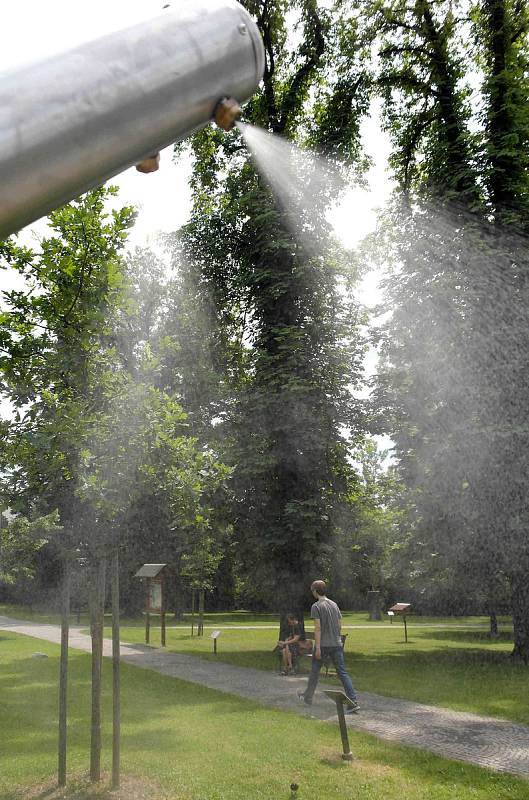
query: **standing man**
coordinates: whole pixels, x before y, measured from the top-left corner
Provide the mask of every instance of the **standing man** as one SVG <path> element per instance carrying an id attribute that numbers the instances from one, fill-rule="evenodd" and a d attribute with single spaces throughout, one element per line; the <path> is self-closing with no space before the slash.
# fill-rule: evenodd
<path id="1" fill-rule="evenodd" d="M 341 613 L 337 604 L 326 596 L 326 583 L 321 580 L 316 580 L 311 585 L 311 591 L 316 601 L 311 608 L 311 617 L 314 621 L 315 629 L 315 644 L 313 654 L 311 670 L 306 690 L 298 692 L 298 696 L 306 705 L 311 705 L 319 677 L 323 657 L 331 658 L 350 704 L 345 713 L 353 713 L 358 711 L 360 707 L 357 701 L 355 691 L 350 677 L 345 667 L 341 634 Z"/>

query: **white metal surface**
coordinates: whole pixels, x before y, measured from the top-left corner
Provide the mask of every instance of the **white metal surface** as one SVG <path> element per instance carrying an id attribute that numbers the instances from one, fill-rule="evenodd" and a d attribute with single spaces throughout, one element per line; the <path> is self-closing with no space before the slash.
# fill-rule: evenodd
<path id="1" fill-rule="evenodd" d="M 232 96 L 242 104 L 256 91 L 264 69 L 264 50 L 257 27 L 243 7 L 234 0 L 192 0 L 180 3 L 159 16 L 32 65 L 0 75 L 0 240 L 92 187 L 102 183 L 156 151 L 182 139 L 208 123 L 216 105 L 223 96 Z"/>

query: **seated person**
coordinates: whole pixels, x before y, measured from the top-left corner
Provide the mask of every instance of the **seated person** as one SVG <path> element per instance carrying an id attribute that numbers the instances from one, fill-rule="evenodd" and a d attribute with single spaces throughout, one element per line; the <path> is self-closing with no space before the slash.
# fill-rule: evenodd
<path id="1" fill-rule="evenodd" d="M 312 651 L 312 644 L 307 641 L 298 620 L 294 614 L 287 614 L 288 635 L 286 639 L 278 641 L 276 651 L 281 654 L 282 660 L 282 667 L 281 674 L 287 675 L 293 671 L 293 657 L 297 658 L 300 653 L 306 653 Z"/>

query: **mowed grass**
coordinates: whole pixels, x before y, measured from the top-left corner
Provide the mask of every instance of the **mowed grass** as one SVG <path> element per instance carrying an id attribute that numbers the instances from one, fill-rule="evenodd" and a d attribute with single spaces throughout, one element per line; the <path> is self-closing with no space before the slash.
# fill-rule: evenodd
<path id="1" fill-rule="evenodd" d="M 529 724 L 529 668 L 511 662 L 509 655 L 512 648 L 512 635 L 507 626 L 494 641 L 489 638 L 486 623 L 480 628 L 471 626 L 480 625 L 475 620 L 458 623 L 438 621 L 435 628 L 432 621 L 408 622 L 408 644 L 404 640 L 402 623 L 398 620 L 392 625 L 384 623 L 377 627 L 366 625 L 360 629 L 343 629 L 348 635 L 345 649 L 346 663 L 357 689 L 449 708 L 512 720 Z M 190 627 L 167 627 L 167 649 L 269 671 L 277 668 L 278 662 L 272 652 L 277 636 L 277 629 L 257 629 L 223 628 L 218 642 L 218 655 L 214 656 L 210 630 L 206 629 L 203 637 L 190 636 Z M 122 641 L 134 643 L 144 642 L 144 630 L 141 625 L 131 626 L 125 624 L 122 629 Z M 151 630 L 151 645 L 160 646 L 160 631 L 155 625 Z M 302 668 L 308 672 L 311 659 L 301 658 Z M 346 614 L 344 624 L 357 624 Z M 106 629 L 106 635 L 110 636 L 110 629 Z"/>
<path id="2" fill-rule="evenodd" d="M 297 800 L 321 797 L 330 800 L 456 800 L 527 800 L 528 782 L 388 743 L 351 731 L 350 738 L 356 761 L 346 764 L 341 759 L 338 727 L 288 713 L 266 709 L 251 702 L 126 665 L 122 668 L 122 746 L 124 775 L 160 787 L 160 792 L 140 796 L 184 800 L 288 800 L 291 796 L 290 783 L 298 783 Z M 52 782 L 56 771 L 58 646 L 1 631 L 0 638 L 0 797 L 4 800 L 22 800 L 31 794 L 31 787 Z M 76 778 L 86 773 L 88 767 L 89 729 L 90 657 L 74 650 L 70 657 L 69 776 Z M 111 702 L 110 692 L 111 662 L 104 660 L 104 769 L 109 770 Z M 49 658 L 31 658 L 36 650 L 47 654 Z"/>
<path id="3" fill-rule="evenodd" d="M 211 629 L 218 627 L 242 627 L 246 626 L 278 629 L 278 613 L 255 612 L 242 610 L 224 612 L 207 612 L 204 616 L 204 624 Z M 465 626 L 485 628 L 488 626 L 488 617 L 482 616 L 439 617 L 423 616 L 411 616 L 409 624 L 413 626 L 437 626 L 456 627 Z M 0 615 L 38 622 L 56 624 L 60 622 L 59 613 L 23 605 L 0 603 Z M 353 625 L 380 628 L 391 624 L 386 616 L 379 622 L 370 621 L 366 611 L 343 611 L 343 626 Z M 185 614 L 182 622 L 175 622 L 172 613 L 167 613 L 167 626 L 191 630 L 192 618 L 196 627 L 197 614 L 193 616 L 189 613 Z M 133 617 L 122 615 L 122 624 L 137 627 L 144 627 L 144 615 L 140 614 Z M 88 612 L 83 610 L 79 616 L 80 624 L 88 624 Z M 500 624 L 510 626 L 511 622 L 510 617 L 498 617 Z M 72 613 L 70 617 L 71 624 L 77 624 L 78 614 Z M 403 623 L 397 618 L 393 624 L 401 628 Z M 311 627 L 311 621 L 307 619 L 307 629 Z M 152 617 L 153 624 L 156 624 L 156 617 Z M 111 618 L 108 611 L 106 617 Z"/>

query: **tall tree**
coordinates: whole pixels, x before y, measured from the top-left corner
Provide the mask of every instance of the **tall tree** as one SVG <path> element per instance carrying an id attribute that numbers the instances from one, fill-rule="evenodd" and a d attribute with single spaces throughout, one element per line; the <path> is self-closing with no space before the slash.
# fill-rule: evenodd
<path id="1" fill-rule="evenodd" d="M 522 577 L 529 553 L 525 543 L 527 469 L 517 454 L 526 447 L 526 379 L 521 363 L 527 348 L 527 250 L 522 231 L 526 224 L 527 192 L 527 10 L 510 2 L 482 2 L 469 9 L 461 3 L 402 2 L 360 3 L 372 12 L 369 37 L 380 37 L 380 82 L 386 101 L 387 122 L 394 142 L 393 164 L 406 200 L 389 218 L 388 244 L 395 270 L 388 289 L 395 312 L 387 328 L 384 349 L 386 365 L 378 381 L 378 404 L 395 430 L 397 454 L 414 503 L 414 525 L 421 537 L 428 536 L 434 550 L 481 573 L 483 585 L 493 587 L 506 574 L 512 582 L 516 656 L 529 657 L 527 586 Z M 482 75 L 481 89 L 470 86 L 467 76 Z"/>
<path id="2" fill-rule="evenodd" d="M 354 473 L 347 460 L 349 443 L 343 433 L 346 427 L 354 440 L 361 426 L 360 413 L 350 389 L 359 382 L 361 354 L 358 332 L 359 314 L 348 292 L 353 271 L 330 238 L 324 213 L 334 199 L 330 182 L 310 202 L 315 213 L 310 217 L 302 200 L 298 211 L 300 226 L 311 232 L 310 248 L 292 230 L 288 210 L 276 202 L 265 179 L 258 175 L 239 136 L 207 129 L 192 141 L 196 162 L 193 181 L 195 196 L 192 220 L 182 236 L 189 267 L 194 271 L 202 291 L 214 306 L 228 367 L 226 373 L 233 400 L 224 404 L 224 432 L 231 445 L 237 545 L 249 593 L 273 605 L 301 610 L 311 578 L 328 573 L 340 509 L 344 506 Z M 265 1 L 245 3 L 262 32 L 266 56 L 263 88 L 248 106 L 245 119 L 279 136 L 316 146 L 337 163 L 358 166 L 360 159 L 359 122 L 367 101 L 360 54 L 354 48 L 355 32 L 343 25 L 341 14 L 311 0 L 298 3 Z M 295 19 L 300 44 L 291 47 L 288 23 Z M 312 179 L 310 164 L 305 177 Z"/>

